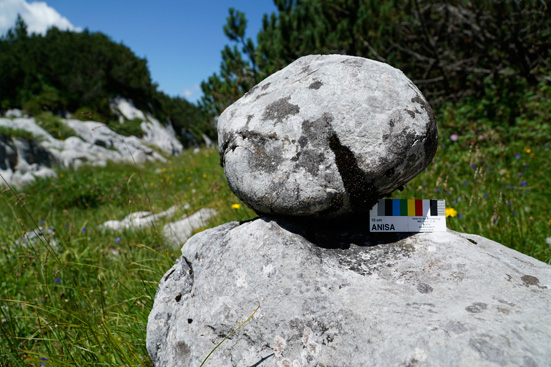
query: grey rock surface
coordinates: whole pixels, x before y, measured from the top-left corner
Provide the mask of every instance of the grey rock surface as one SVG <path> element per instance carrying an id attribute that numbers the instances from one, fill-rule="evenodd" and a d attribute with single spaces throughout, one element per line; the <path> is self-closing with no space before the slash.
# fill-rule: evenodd
<path id="1" fill-rule="evenodd" d="M 176 137 L 176 135 L 171 125 L 163 126 L 159 121 L 149 114 L 146 114 L 135 107 L 131 101 L 121 98 L 117 98 L 112 101 L 111 107 L 112 111 L 119 115 L 121 123 L 126 119 L 131 120 L 137 118 L 143 120 L 141 124 L 141 128 L 144 132 L 143 141 L 147 143 L 158 147 L 167 154 L 176 155 L 180 154 L 183 150 L 183 146 Z"/>
<path id="2" fill-rule="evenodd" d="M 33 230 L 24 233 L 21 239 L 15 241 L 15 244 L 18 246 L 28 247 L 29 245 L 33 245 L 39 242 L 46 243 L 54 249 L 59 249 L 59 243 L 56 237 L 55 228 L 51 227 L 45 228 L 41 226 Z"/>
<path id="3" fill-rule="evenodd" d="M 176 205 L 169 208 L 168 210 L 155 214 L 149 211 L 142 211 L 129 214 L 121 220 L 109 220 L 100 225 L 99 228 L 103 230 L 121 231 L 129 229 L 137 229 L 146 228 L 155 225 L 162 217 L 172 217 L 181 205 Z"/>
<path id="4" fill-rule="evenodd" d="M 88 152 L 95 153 L 90 160 L 92 164 L 98 164 L 93 161 L 101 161 L 103 166 L 107 161 L 121 161 L 134 162 L 136 157 L 141 156 L 140 152 L 145 154 L 145 161 L 164 161 L 165 159 L 158 153 L 146 145 L 140 139 L 135 136 L 123 136 L 115 132 L 102 123 L 91 121 L 84 121 L 69 119 L 66 122 L 68 126 L 75 130 L 78 135 L 88 146 Z"/>
<path id="5" fill-rule="evenodd" d="M 479 236 L 454 232 L 406 234 L 367 234 L 344 228 L 334 234 L 330 229 L 259 218 L 245 223 L 232 222 L 197 234 L 184 245 L 181 256 L 161 280 L 147 327 L 147 348 L 155 366 L 198 366 L 214 347 L 243 322 L 260 306 L 254 317 L 220 346 L 205 364 L 211 367 L 246 366 L 273 366 L 284 367 L 307 366 L 344 367 L 351 366 L 546 366 L 551 359 L 551 266 Z"/>
<path id="6" fill-rule="evenodd" d="M 144 132 L 143 140 L 145 143 L 159 147 L 163 152 L 172 155 L 179 155 L 184 150 L 183 146 L 176 137 L 176 134 L 171 125 L 164 126 L 157 120 L 151 116 L 148 116 L 149 121 L 143 122 L 141 123 L 141 127 Z"/>
<path id="7" fill-rule="evenodd" d="M 184 215 L 180 220 L 166 224 L 163 228 L 162 233 L 171 244 L 175 246 L 183 245 L 193 234 L 196 230 L 206 226 L 211 218 L 218 214 L 216 210 L 211 208 L 203 208 L 190 215 Z"/>
<path id="8" fill-rule="evenodd" d="M 35 118 L 0 118 L 0 126 L 30 132 L 36 139 L 30 140 L 0 135 L 0 173 L 9 184 L 17 186 L 22 186 L 35 180 L 35 177 L 56 177 L 54 166 L 77 168 L 83 164 L 103 166 L 109 161 L 138 163 L 139 164 L 152 161 L 166 161 L 164 157 L 153 149 L 149 145 L 157 146 L 168 154 L 179 154 L 182 150 L 182 146 L 175 137 L 172 128 L 165 128 L 156 120 L 151 117 L 152 121 L 142 122 L 142 128 L 145 136 L 142 140 L 134 136 L 125 136 L 119 135 L 102 123 L 91 121 L 83 121 L 71 119 L 61 119 L 65 124 L 74 130 L 77 135 L 63 140 L 56 139 L 36 123 Z M 0 186 L 5 185 L 4 181 L 0 179 Z"/>
<path id="9" fill-rule="evenodd" d="M 9 118 L 19 118 L 23 117 L 23 113 L 21 110 L 17 109 L 8 109 L 10 110 L 6 111 L 5 116 Z"/>
<path id="10" fill-rule="evenodd" d="M 437 141 L 437 125 L 430 106 L 419 90 L 401 71 L 386 64 L 358 57 L 338 55 L 313 56 L 303 57 L 264 80 L 223 112 L 218 121 L 219 152 L 229 186 L 236 195 L 256 211 L 267 215 L 337 217 L 353 214 L 366 214 L 378 199 L 405 184 L 428 165 L 435 154 Z"/>
<path id="11" fill-rule="evenodd" d="M 13 184 L 18 186 L 27 184 L 35 180 L 36 177 L 56 177 L 55 173 L 50 167 L 54 159 L 53 155 L 36 140 L 30 141 L 23 138 L 12 138 L 0 135 L 0 175 L 2 175 L 2 179 L 0 179 L 0 186 L 4 186 L 6 183 Z M 36 125 L 39 130 L 32 133 L 40 132 L 41 128 Z M 4 126 L 0 120 L 0 126 Z M 22 121 L 27 121 L 23 118 Z"/>

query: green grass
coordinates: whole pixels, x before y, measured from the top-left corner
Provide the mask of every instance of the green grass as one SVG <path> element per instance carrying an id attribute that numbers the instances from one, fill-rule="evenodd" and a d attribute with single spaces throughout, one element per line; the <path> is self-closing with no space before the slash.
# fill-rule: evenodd
<path id="1" fill-rule="evenodd" d="M 20 138 L 25 139 L 29 141 L 36 139 L 36 137 L 30 132 L 26 130 L 20 129 L 15 129 L 3 126 L 0 126 L 0 135 L 3 136 L 10 138 Z"/>
<path id="2" fill-rule="evenodd" d="M 119 134 L 125 136 L 135 136 L 139 138 L 143 137 L 144 133 L 141 128 L 141 124 L 143 120 L 139 118 L 133 118 L 135 119 L 123 121 L 122 125 L 119 121 L 108 121 L 107 125 L 114 131 Z"/>
<path id="3" fill-rule="evenodd" d="M 129 213 L 144 210 L 157 213 L 177 204 L 190 206 L 189 210 L 179 209 L 174 218 L 207 207 L 216 209 L 220 214 L 209 223 L 214 226 L 234 220 L 246 220 L 255 214 L 243 205 L 238 209 L 231 208 L 238 201 L 226 185 L 217 152 L 203 149 L 198 155 L 188 151 L 164 164 L 158 162 L 139 169 L 132 165 L 109 165 L 104 169 L 82 167 L 76 171 L 60 171 L 57 180 L 40 180 L 16 194 L 8 190 L 0 196 L 0 245 L 2 243 L 0 296 L 0 366 L 36 366 L 45 357 L 49 366 L 82 365 L 151 366 L 145 347 L 145 327 L 159 280 L 180 254 L 180 248 L 168 245 L 159 231 L 169 218 L 164 218 L 153 228 L 119 233 L 97 229 L 100 224 L 111 219 L 121 219 Z M 55 228 L 56 237 L 24 246 L 17 242 L 25 232 L 37 227 Z M 51 245 L 53 238 L 59 245 Z"/>
<path id="4" fill-rule="evenodd" d="M 551 85 L 540 85 L 537 89 L 527 92 L 523 100 L 517 101 L 523 110 L 513 126 L 503 123 L 498 123 L 480 115 L 485 100 L 457 106 L 449 106 L 439 111 L 439 149 L 433 161 L 426 171 L 410 182 L 404 192 L 395 194 L 395 197 L 444 198 L 448 207 L 454 208 L 459 215 L 447 218 L 448 227 L 454 230 L 482 235 L 547 263 L 551 263 L 551 249 L 545 238 L 551 237 L 551 210 L 547 199 L 551 185 L 551 124 L 548 117 L 551 110 Z M 452 135 L 457 135 L 456 142 L 451 139 Z"/>
<path id="5" fill-rule="evenodd" d="M 60 118 L 54 115 L 50 112 L 43 112 L 36 116 L 36 123 L 40 126 L 56 139 L 60 140 L 64 140 L 69 137 L 77 135 L 75 131 L 64 123 Z"/>
<path id="6" fill-rule="evenodd" d="M 197 154 L 187 151 L 165 163 L 148 164 L 139 168 L 133 165 L 111 164 L 104 168 L 82 167 L 78 170 L 60 170 L 56 180 L 40 180 L 20 192 L 6 191 L 0 195 L 0 270 L 0 366 L 38 366 L 41 361 L 47 366 L 151 366 L 145 347 L 146 326 L 159 280 L 180 254 L 180 249 L 169 246 L 159 231 L 171 218 L 162 218 L 155 227 L 119 233 L 99 230 L 98 225 L 110 219 L 121 219 L 130 213 L 145 210 L 157 213 L 177 204 L 189 204 L 189 209 L 180 209 L 173 219 L 204 207 L 216 209 L 219 213 L 210 223 L 211 227 L 235 220 L 245 220 L 255 217 L 254 212 L 242 205 L 236 210 L 231 205 L 240 203 L 227 186 L 215 151 L 203 149 Z M 545 239 L 551 236 L 551 216 L 546 191 L 551 185 L 550 141 L 551 127 L 548 121 L 550 93 L 545 89 L 536 99 L 537 107 L 545 106 L 541 113 L 524 114 L 512 128 L 476 119 L 476 108 L 450 106 L 439 112 L 440 136 L 439 149 L 433 163 L 401 192 L 394 193 L 395 198 L 443 198 L 459 215 L 447 219 L 448 228 L 481 235 L 551 264 L 551 249 Z M 24 233 L 39 226 L 56 229 L 54 238 L 25 245 L 19 241 Z M 454 133 L 458 136 L 457 142 L 449 139 Z"/>
<path id="7" fill-rule="evenodd" d="M 547 263 L 551 263 L 551 250 L 545 239 L 551 236 L 551 210 L 546 199 L 551 183 L 551 163 L 549 159 L 551 152 L 550 146 L 519 142 L 506 145 L 501 144 L 484 148 L 464 137 L 455 142 L 450 140 L 451 130 L 445 129 L 441 139 L 440 148 L 432 164 L 408 184 L 403 192 L 395 192 L 392 198 L 434 198 L 446 200 L 446 206 L 457 211 L 457 216 L 447 218 L 447 227 L 457 231 L 482 235 Z"/>

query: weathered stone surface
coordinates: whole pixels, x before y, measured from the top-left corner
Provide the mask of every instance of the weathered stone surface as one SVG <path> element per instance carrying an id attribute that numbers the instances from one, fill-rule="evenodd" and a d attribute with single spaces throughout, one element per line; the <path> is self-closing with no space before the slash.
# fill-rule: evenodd
<path id="1" fill-rule="evenodd" d="M 184 243 L 193 235 L 194 231 L 207 225 L 210 219 L 218 214 L 216 210 L 211 208 L 201 208 L 200 210 L 190 215 L 185 215 L 178 221 L 166 224 L 163 228 L 162 233 L 173 246 L 178 246 Z"/>
<path id="2" fill-rule="evenodd" d="M 149 211 L 142 211 L 129 214 L 121 220 L 109 220 L 100 225 L 99 228 L 105 230 L 121 231 L 129 229 L 137 229 L 146 228 L 158 223 L 159 220 L 164 217 L 172 217 L 179 208 L 179 204 L 169 208 L 168 210 L 155 214 Z"/>
<path id="3" fill-rule="evenodd" d="M 162 156 L 149 147 L 144 144 L 140 139 L 135 136 L 123 136 L 118 134 L 102 123 L 91 121 L 84 121 L 68 119 L 66 122 L 68 126 L 75 130 L 80 138 L 86 143 L 95 146 L 97 158 L 92 160 L 98 160 L 105 162 L 109 160 L 120 161 L 126 161 L 133 162 L 133 157 L 137 155 L 139 151 L 145 153 L 148 161 L 165 160 Z"/>
<path id="4" fill-rule="evenodd" d="M 176 137 L 176 134 L 171 125 L 164 126 L 157 120 L 151 116 L 148 117 L 150 121 L 142 122 L 141 127 L 144 132 L 144 137 L 142 138 L 145 143 L 159 147 L 164 152 L 171 155 L 179 155 L 183 150 L 183 146 Z"/>
<path id="5" fill-rule="evenodd" d="M 437 126 L 431 108 L 419 90 L 401 71 L 386 64 L 362 58 L 338 55 L 302 57 L 282 70 L 267 78 L 223 112 L 218 121 L 219 149 L 228 183 L 237 196 L 258 212 L 270 215 L 336 217 L 352 214 L 366 214 L 377 199 L 401 187 L 429 164 L 436 150 Z"/>
<path id="6" fill-rule="evenodd" d="M 130 120 L 137 118 L 143 120 L 141 124 L 141 128 L 144 132 L 143 140 L 147 143 L 158 147 L 164 152 L 168 154 L 177 155 L 183 151 L 183 146 L 176 137 L 176 135 L 171 125 L 163 126 L 159 121 L 149 114 L 145 114 L 140 110 L 135 107 L 131 101 L 117 97 L 111 104 L 111 108 L 115 113 L 119 114 L 120 122 L 123 123 L 125 119 Z"/>
<path id="7" fill-rule="evenodd" d="M 8 109 L 10 110 L 6 111 L 5 116 L 9 118 L 19 118 L 23 117 L 23 113 L 21 110 L 17 109 Z"/>
<path id="8" fill-rule="evenodd" d="M 53 177 L 57 175 L 50 167 L 54 158 L 38 141 L 31 141 L 21 138 L 12 138 L 0 135 L 0 174 L 3 179 L 0 179 L 0 186 L 4 186 L 6 182 L 18 186 L 24 185 L 34 181 L 36 177 Z"/>
<path id="9" fill-rule="evenodd" d="M 551 267 L 534 259 L 479 236 L 454 232 L 408 234 L 365 234 L 344 229 L 338 234 L 326 228 L 318 228 L 261 218 L 245 223 L 232 222 L 195 235 L 182 248 L 183 255 L 161 280 L 147 328 L 147 348 L 155 366 L 198 366 L 215 346 L 260 307 L 254 317 L 215 351 L 206 365 L 213 367 L 244 366 L 326 366 L 340 367 L 355 366 L 546 366 L 551 358 Z"/>
<path id="10" fill-rule="evenodd" d="M 0 126 L 27 131 L 37 138 L 29 141 L 22 138 L 14 138 L 0 135 L 0 173 L 9 184 L 20 186 L 30 183 L 37 177 L 55 177 L 54 166 L 78 168 L 82 164 L 103 166 L 109 161 L 119 161 L 134 162 L 138 164 L 153 161 L 165 161 L 166 159 L 146 144 L 156 145 L 169 154 L 179 154 L 182 150 L 182 146 L 174 135 L 174 131 L 170 128 L 164 128 L 157 120 L 141 123 L 146 137 L 142 140 L 134 136 L 130 137 L 119 135 L 102 123 L 91 121 L 84 122 L 79 120 L 61 119 L 78 134 L 65 140 L 57 140 L 35 122 L 34 118 L 24 118 L 8 119 L 0 118 Z M 0 179 L 0 186 L 4 185 L 4 181 Z"/>
<path id="11" fill-rule="evenodd" d="M 59 249 L 59 244 L 56 237 L 55 228 L 51 227 L 45 228 L 41 226 L 36 229 L 27 232 L 23 235 L 21 239 L 15 241 L 16 246 L 20 246 L 27 247 L 32 244 L 35 244 L 40 241 L 43 244 L 48 244 L 51 248 L 55 249 Z"/>

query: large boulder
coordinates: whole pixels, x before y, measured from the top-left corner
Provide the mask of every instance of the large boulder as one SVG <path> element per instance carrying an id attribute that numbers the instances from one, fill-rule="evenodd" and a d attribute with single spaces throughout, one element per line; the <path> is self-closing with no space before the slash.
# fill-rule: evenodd
<path id="1" fill-rule="evenodd" d="M 338 55 L 302 57 L 282 70 L 268 77 L 222 113 L 218 121 L 219 150 L 228 183 L 233 192 L 258 213 L 286 216 L 313 216 L 321 218 L 333 218 L 354 215 L 365 215 L 377 200 L 405 184 L 428 165 L 435 154 L 437 141 L 437 126 L 431 107 L 417 87 L 399 70 L 386 64 L 358 57 Z"/>
<path id="2" fill-rule="evenodd" d="M 260 307 L 251 320 L 223 343 L 210 357 L 206 365 L 211 367 L 248 366 L 306 367 L 311 366 L 355 367 L 360 366 L 546 366 L 551 358 L 551 266 L 479 236 L 454 232 L 406 234 L 370 234 L 350 228 L 331 229 L 282 220 L 260 218 L 244 223 L 233 222 L 203 232 L 191 238 L 182 249 L 182 255 L 161 280 L 147 327 L 147 348 L 155 366 L 199 366 L 212 349 Z"/>

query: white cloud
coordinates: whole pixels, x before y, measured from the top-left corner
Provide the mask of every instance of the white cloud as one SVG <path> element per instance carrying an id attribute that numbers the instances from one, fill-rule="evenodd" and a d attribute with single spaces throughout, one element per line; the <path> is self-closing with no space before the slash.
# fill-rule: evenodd
<path id="1" fill-rule="evenodd" d="M 197 92 L 200 92 L 201 90 L 198 84 L 195 84 L 193 88 L 191 89 L 185 89 L 182 91 L 182 95 L 187 99 L 190 100 L 195 99 L 191 97 L 193 97 L 197 98 Z"/>
<path id="2" fill-rule="evenodd" d="M 29 3 L 25 0 L 0 0 L 0 34 L 5 34 L 8 29 L 14 26 L 18 14 L 20 14 L 27 25 L 29 33 L 39 33 L 44 34 L 50 26 L 55 26 L 61 29 L 66 30 L 80 31 L 81 29 L 73 26 L 68 19 L 62 16 L 53 8 L 48 6 L 46 2 L 33 2 Z"/>

